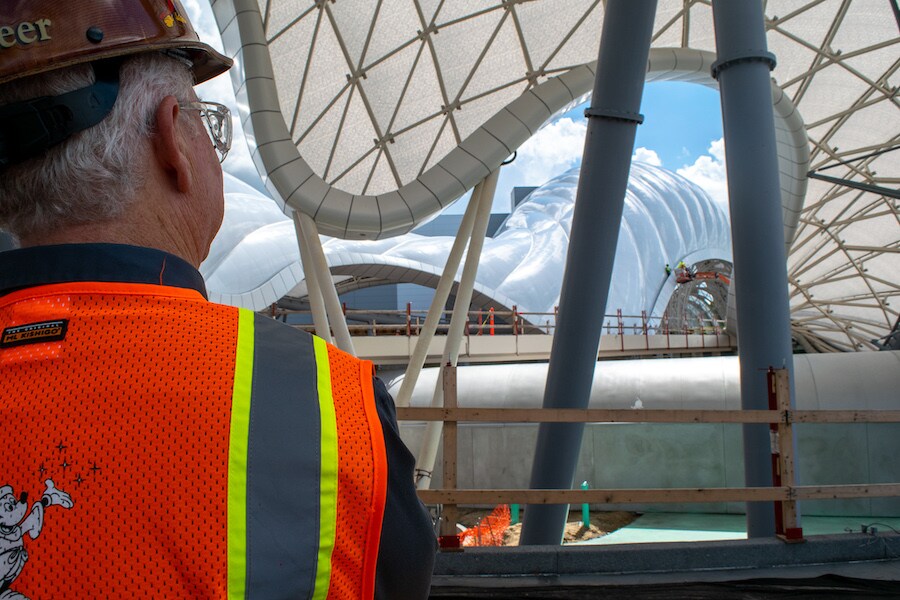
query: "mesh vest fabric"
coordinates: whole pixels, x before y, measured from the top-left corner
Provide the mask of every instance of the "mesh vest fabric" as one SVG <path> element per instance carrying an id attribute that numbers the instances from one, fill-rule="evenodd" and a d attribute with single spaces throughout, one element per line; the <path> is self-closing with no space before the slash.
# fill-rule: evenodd
<path id="1" fill-rule="evenodd" d="M 296 597 L 371 598 L 383 509 L 386 469 L 381 432 L 372 402 L 371 366 L 346 355 L 318 340 L 249 312 L 208 303 L 193 290 L 138 284 L 79 283 L 51 285 L 15 292 L 0 299 L 0 328 L 52 321 L 67 321 L 64 339 L 0 347 L 0 423 L 7 439 L 0 449 L 0 511 L 0 557 L 14 559 L 10 569 L 0 566 L 0 586 L 31 598 L 92 597 L 252 598 Z M 33 537 L 36 511 L 41 513 L 39 536 Z M 321 508 L 325 496 L 332 498 L 332 512 Z M 343 526 L 346 515 L 354 515 L 353 526 Z M 354 452 L 346 468 L 345 452 Z M 72 499 L 68 508 L 60 492 Z"/>

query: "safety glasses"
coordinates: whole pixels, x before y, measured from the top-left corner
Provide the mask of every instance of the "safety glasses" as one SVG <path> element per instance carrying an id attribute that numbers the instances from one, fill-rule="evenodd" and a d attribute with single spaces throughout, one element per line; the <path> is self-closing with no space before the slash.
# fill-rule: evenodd
<path id="1" fill-rule="evenodd" d="M 233 130 L 230 111 L 225 105 L 213 102 L 203 101 L 179 103 L 180 108 L 187 110 L 198 110 L 209 136 L 219 157 L 220 163 L 224 161 L 231 147 Z"/>

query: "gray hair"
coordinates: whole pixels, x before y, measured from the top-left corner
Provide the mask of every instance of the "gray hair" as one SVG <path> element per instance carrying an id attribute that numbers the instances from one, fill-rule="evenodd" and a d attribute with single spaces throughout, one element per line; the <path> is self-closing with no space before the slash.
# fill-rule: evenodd
<path id="1" fill-rule="evenodd" d="M 42 155 L 5 169 L 0 175 L 0 225 L 21 238 L 50 232 L 62 226 L 105 221 L 118 217 L 136 200 L 135 193 L 144 184 L 145 172 L 140 166 L 148 159 L 149 138 L 155 124 L 155 111 L 164 96 L 173 95 L 181 102 L 191 101 L 192 75 L 182 61 L 157 53 L 144 53 L 127 59 L 121 66 L 119 95 L 111 113 L 98 125 L 75 134 L 63 143 L 51 148 Z M 0 85 L 0 105 L 48 95 L 57 95 L 91 85 L 94 81 L 94 71 L 87 64 Z"/>

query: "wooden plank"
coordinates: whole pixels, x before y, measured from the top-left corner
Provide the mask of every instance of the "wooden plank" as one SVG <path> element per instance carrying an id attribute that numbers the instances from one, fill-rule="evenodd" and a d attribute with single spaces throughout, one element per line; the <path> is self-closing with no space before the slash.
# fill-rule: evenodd
<path id="1" fill-rule="evenodd" d="M 509 503 L 532 504 L 623 504 L 646 503 L 723 502 L 763 501 L 786 500 L 791 496 L 788 488 L 697 488 L 641 489 L 577 490 L 523 490 L 507 489 L 487 490 L 483 489 L 455 490 L 448 489 L 434 490 L 418 490 L 419 498 L 427 504 L 492 504 Z"/>
<path id="2" fill-rule="evenodd" d="M 792 423 L 790 419 L 785 419 L 777 424 L 777 440 L 781 474 L 780 484 L 785 487 L 793 488 L 795 483 L 794 454 L 794 441 Z M 788 369 L 777 369 L 775 373 L 775 397 L 778 410 L 787 416 L 791 408 L 790 385 Z M 797 530 L 798 526 L 798 514 L 796 501 L 794 499 L 781 502 L 782 524 L 785 532 Z"/>
<path id="3" fill-rule="evenodd" d="M 798 423 L 893 423 L 900 422 L 900 410 L 794 410 L 788 415 L 791 421 Z"/>
<path id="4" fill-rule="evenodd" d="M 783 421 L 784 415 L 778 411 L 760 410 L 684 410 L 658 409 L 532 409 L 510 408 L 459 408 L 455 409 L 427 407 L 397 407 L 398 420 L 442 421 L 520 423 L 565 422 L 618 422 L 645 423 L 649 422 L 666 423 L 769 423 Z"/>
<path id="5" fill-rule="evenodd" d="M 443 431 L 443 466 L 442 481 L 445 489 L 454 490 L 457 486 L 457 452 L 458 448 L 457 437 L 457 422 L 449 421 L 444 424 Z M 457 408 L 457 390 L 456 367 L 448 363 L 442 368 L 443 403 L 445 408 L 452 410 Z M 443 502 L 442 517 L 440 531 L 442 536 L 452 536 L 457 535 L 456 524 L 458 520 L 458 513 L 456 503 L 452 502 Z"/>
<path id="6" fill-rule="evenodd" d="M 798 486 L 793 489 L 794 495 L 798 500 L 815 499 L 839 499 L 869 497 L 900 497 L 900 484 L 894 483 L 886 483 L 884 484 L 827 485 L 817 486 Z"/>
<path id="7" fill-rule="evenodd" d="M 841 499 L 863 497 L 900 497 L 900 484 L 884 484 L 830 485 L 768 488 L 687 488 L 653 489 L 529 490 L 505 489 L 470 489 L 462 490 L 442 489 L 417 491 L 421 500 L 427 504 L 476 504 L 487 505 L 503 503 L 538 504 L 622 504 L 735 502 L 822 499 Z"/>
<path id="8" fill-rule="evenodd" d="M 789 412 L 762 410 L 683 410 L 661 409 L 541 409 L 503 408 L 459 408 L 455 409 L 435 407 L 397 407 L 398 421 L 439 421 L 521 423 L 561 422 L 702 423 L 775 423 L 787 420 L 796 423 L 881 423 L 900 422 L 900 410 L 794 410 Z"/>

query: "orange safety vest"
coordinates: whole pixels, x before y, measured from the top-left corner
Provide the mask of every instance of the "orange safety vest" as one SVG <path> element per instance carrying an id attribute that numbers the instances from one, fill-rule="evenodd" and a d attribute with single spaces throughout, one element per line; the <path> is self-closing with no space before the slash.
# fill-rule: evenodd
<path id="1" fill-rule="evenodd" d="M 0 428 L 5 439 L 0 446 L 0 593 L 10 589 L 34 600 L 69 597 L 250 598 L 372 598 L 386 492 L 387 472 L 383 434 L 374 403 L 371 366 L 315 338 L 246 310 L 211 304 L 195 290 L 144 284 L 81 282 L 43 285 L 0 296 Z"/>

